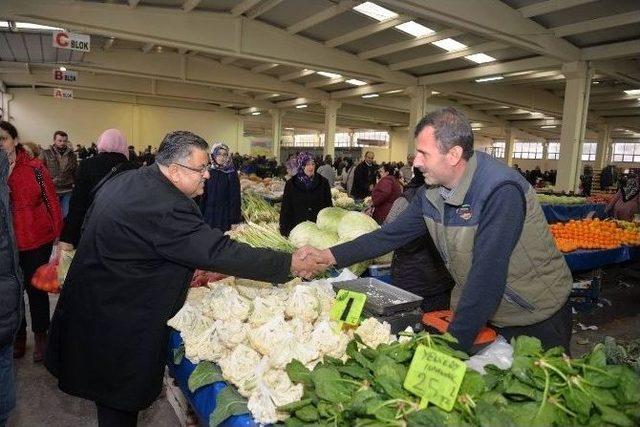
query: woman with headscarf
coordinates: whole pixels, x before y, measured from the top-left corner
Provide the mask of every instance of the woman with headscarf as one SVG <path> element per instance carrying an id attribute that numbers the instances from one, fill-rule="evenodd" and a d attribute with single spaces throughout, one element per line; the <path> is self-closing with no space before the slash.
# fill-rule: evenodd
<path id="1" fill-rule="evenodd" d="M 79 165 L 71 197 L 69 209 L 60 239 L 59 248 L 63 250 L 72 250 L 77 246 L 81 236 L 81 230 L 88 210 L 93 201 L 95 194 L 103 184 L 117 174 L 127 170 L 136 169 L 136 165 L 128 160 L 129 153 L 127 141 L 122 132 L 117 129 L 108 129 L 101 134 L 97 142 L 97 155 L 83 160 Z"/>
<path id="2" fill-rule="evenodd" d="M 392 284 L 415 294 L 423 297 L 421 308 L 425 312 L 449 309 L 450 303 L 450 296 L 454 283 L 453 279 L 447 269 L 429 233 L 394 251 L 392 260 L 391 269 Z M 409 205 L 419 191 L 425 191 L 425 181 L 422 173 L 419 169 L 413 168 L 413 177 L 406 186 L 402 195 L 396 199 L 386 218 L 385 224 L 394 221 Z"/>
<path id="3" fill-rule="evenodd" d="M 54 241 L 59 237 L 62 226 L 62 213 L 52 178 L 48 170 L 39 159 L 31 157 L 19 141 L 18 132 L 10 122 L 0 121 L 0 146 L 7 154 L 9 161 L 9 175 L 8 184 L 10 191 L 11 213 L 17 246 L 19 253 L 19 262 L 23 275 L 23 282 L 28 298 L 31 317 L 31 328 L 34 334 L 34 344 L 33 360 L 38 363 L 43 360 L 50 320 L 48 293 L 31 286 L 31 280 L 37 268 L 47 263 L 50 257 Z M 14 358 L 24 357 L 26 350 L 26 318 L 23 310 L 21 322 L 14 344 L 13 353 Z M 4 305 L 6 301 L 2 300 L 0 305 Z"/>
<path id="4" fill-rule="evenodd" d="M 217 143 L 213 145 L 211 152 L 211 161 L 210 178 L 206 181 L 204 192 L 200 201 L 200 207 L 205 222 L 213 228 L 216 228 L 224 232 L 230 230 L 232 224 L 240 223 L 242 219 L 241 214 L 241 195 L 239 178 L 232 159 L 230 155 L 228 146 L 222 143 Z"/>
<path id="5" fill-rule="evenodd" d="M 625 182 L 621 185 L 620 189 L 608 205 L 605 212 L 610 214 L 616 219 L 630 221 L 634 221 L 634 214 L 640 214 L 640 177 L 634 174 L 630 174 L 627 178 Z"/>
<path id="6" fill-rule="evenodd" d="M 311 221 L 315 222 L 319 211 L 326 207 L 332 207 L 332 200 L 329 182 L 326 179 L 315 172 L 315 163 L 312 155 L 307 152 L 300 152 L 296 158 L 297 172 L 292 178 L 288 180 L 285 186 L 280 214 L 280 231 L 282 235 L 287 236 L 294 227 L 300 223 L 306 221 Z"/>

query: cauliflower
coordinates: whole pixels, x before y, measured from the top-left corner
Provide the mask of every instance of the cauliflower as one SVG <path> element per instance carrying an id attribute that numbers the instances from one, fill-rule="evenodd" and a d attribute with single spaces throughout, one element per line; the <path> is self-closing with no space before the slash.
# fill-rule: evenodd
<path id="1" fill-rule="evenodd" d="M 269 296 L 272 286 L 272 285 L 266 282 L 262 282 L 246 279 L 237 279 L 235 288 L 241 296 L 245 297 L 252 300 L 259 296 L 264 297 Z"/>
<path id="2" fill-rule="evenodd" d="M 275 318 L 255 329 L 249 330 L 248 335 L 249 341 L 252 347 L 258 351 L 261 355 L 268 355 L 284 343 L 293 339 L 293 334 L 290 325 L 285 322 L 284 318 L 280 317 L 275 317 Z"/>
<path id="3" fill-rule="evenodd" d="M 232 319 L 245 320 L 248 316 L 252 307 L 251 302 L 240 296 L 234 288 L 225 285 L 213 288 L 203 301 L 203 310 L 204 314 L 216 320 L 228 320 Z"/>
<path id="4" fill-rule="evenodd" d="M 265 323 L 275 317 L 284 317 L 284 301 L 274 294 L 266 297 L 256 297 L 253 301 L 253 309 L 247 320 L 252 327 L 259 326 Z"/>
<path id="5" fill-rule="evenodd" d="M 288 363 L 295 359 L 299 360 L 301 363 L 306 364 L 319 358 L 320 354 L 317 348 L 310 343 L 302 343 L 293 339 L 284 343 L 272 352 L 271 356 L 269 357 L 271 366 L 280 369 L 284 369 Z"/>
<path id="6" fill-rule="evenodd" d="M 331 195 L 333 199 L 337 199 L 342 193 L 339 189 L 335 188 L 331 188 Z"/>
<path id="7" fill-rule="evenodd" d="M 285 307 L 285 315 L 289 318 L 300 318 L 306 321 L 313 322 L 318 316 L 320 312 L 320 302 L 315 291 L 307 286 L 305 285 L 299 285 L 294 287 Z"/>
<path id="8" fill-rule="evenodd" d="M 294 338 L 300 342 L 305 342 L 309 341 L 314 325 L 299 318 L 293 318 L 287 322 L 291 328 Z"/>
<path id="9" fill-rule="evenodd" d="M 315 347 L 324 355 L 326 354 L 332 357 L 339 358 L 344 356 L 350 338 L 345 334 L 339 331 L 337 323 L 324 320 L 316 323 L 315 327 L 311 334 L 311 344 Z"/>
<path id="10" fill-rule="evenodd" d="M 196 287 L 194 288 L 190 288 L 188 292 L 185 305 L 188 303 L 195 307 L 200 307 L 205 296 L 210 292 L 209 288 L 205 287 Z"/>
<path id="11" fill-rule="evenodd" d="M 407 326 L 407 328 L 403 331 L 401 331 L 405 334 L 409 334 L 412 336 L 406 335 L 400 335 L 397 342 L 404 343 L 409 341 L 413 338 L 412 335 L 416 334 L 411 326 Z"/>
<path id="12" fill-rule="evenodd" d="M 330 282 L 325 280 L 321 280 L 310 283 L 306 286 L 309 288 L 315 290 L 317 296 L 320 303 L 320 317 L 324 319 L 328 319 L 329 313 L 333 305 L 336 295 Z"/>
<path id="13" fill-rule="evenodd" d="M 355 206 L 355 201 L 352 197 L 344 196 L 346 197 L 341 197 L 334 200 L 334 206 L 337 207 L 345 209 L 349 209 Z"/>
<path id="14" fill-rule="evenodd" d="M 186 301 L 182 308 L 172 318 L 167 321 L 167 325 L 180 332 L 190 330 L 193 324 L 195 324 L 199 316 L 201 316 L 199 308 L 193 305 Z"/>
<path id="15" fill-rule="evenodd" d="M 251 348 L 243 344 L 239 344 L 235 349 L 224 357 L 221 358 L 218 363 L 222 371 L 223 377 L 234 384 L 240 384 L 246 377 L 252 373 L 254 368 L 260 362 L 261 358 L 257 352 Z"/>
<path id="16" fill-rule="evenodd" d="M 364 320 L 356 330 L 355 333 L 362 339 L 363 343 L 372 348 L 376 348 L 383 343 L 387 344 L 393 342 L 395 337 L 391 333 L 391 326 L 386 322 L 381 323 L 375 318 L 371 317 Z"/>
<path id="17" fill-rule="evenodd" d="M 248 408 L 257 422 L 263 424 L 273 424 L 288 418 L 288 414 L 277 411 L 277 407 L 282 406 L 301 399 L 303 394 L 303 387 L 301 384 L 293 385 L 284 371 L 276 370 L 278 371 L 268 371 L 258 385 L 256 390 L 250 397 L 248 403 Z"/>
<path id="18" fill-rule="evenodd" d="M 236 319 L 226 321 L 217 321 L 219 342 L 223 345 L 230 349 L 232 349 L 246 340 L 247 332 L 247 325 L 241 321 Z"/>
<path id="19" fill-rule="evenodd" d="M 185 356 L 193 363 L 197 363 L 204 360 L 216 362 L 228 354 L 230 350 L 222 345 L 219 340 L 218 330 L 218 323 L 213 323 L 210 328 L 209 328 L 200 335 L 189 337 L 185 340 Z"/>

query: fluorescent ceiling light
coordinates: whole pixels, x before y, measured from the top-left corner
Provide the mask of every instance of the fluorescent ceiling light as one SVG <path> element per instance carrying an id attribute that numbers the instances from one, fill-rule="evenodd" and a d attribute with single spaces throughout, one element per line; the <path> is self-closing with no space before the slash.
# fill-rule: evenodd
<path id="1" fill-rule="evenodd" d="M 594 81 L 593 80 L 592 84 L 596 85 L 601 83 L 598 81 Z"/>
<path id="2" fill-rule="evenodd" d="M 544 125 L 539 127 L 542 129 L 552 129 L 558 127 L 555 125 Z"/>
<path id="3" fill-rule="evenodd" d="M 480 64 L 494 61 L 497 59 L 484 53 L 479 53 L 477 54 L 476 54 L 465 56 L 465 58 L 476 63 Z"/>
<path id="4" fill-rule="evenodd" d="M 484 82 L 495 81 L 504 79 L 504 77 L 502 76 L 490 76 L 492 77 L 487 77 L 483 78 L 475 79 L 475 82 Z"/>
<path id="5" fill-rule="evenodd" d="M 339 78 L 343 76 L 340 74 L 323 71 L 319 71 L 316 73 L 325 77 L 332 78 Z"/>
<path id="6" fill-rule="evenodd" d="M 356 79 L 349 79 L 345 81 L 347 82 L 346 83 L 356 86 L 360 86 L 367 85 L 367 83 L 363 81 Z"/>
<path id="7" fill-rule="evenodd" d="M 362 98 L 372 98 L 379 97 L 379 94 L 375 93 L 370 94 L 362 95 Z"/>
<path id="8" fill-rule="evenodd" d="M 450 38 L 446 38 L 438 41 L 433 42 L 432 44 L 450 52 L 458 51 L 467 48 L 467 46 L 455 40 Z"/>
<path id="9" fill-rule="evenodd" d="M 408 22 L 395 26 L 395 28 L 406 33 L 415 37 L 420 37 L 430 35 L 435 33 L 435 31 L 425 26 L 414 21 L 408 21 Z"/>
<path id="10" fill-rule="evenodd" d="M 640 89 L 634 89 L 630 90 L 625 90 L 624 92 L 629 95 L 640 95 Z"/>
<path id="11" fill-rule="evenodd" d="M 309 106 L 305 104 L 301 104 L 303 105 L 297 105 L 296 108 L 299 109 L 307 108 Z"/>
<path id="12" fill-rule="evenodd" d="M 19 22 L 15 22 L 16 29 L 22 29 L 43 30 L 50 30 L 57 31 L 64 30 L 61 28 L 48 26 L 31 23 Z"/>
<path id="13" fill-rule="evenodd" d="M 437 91 L 431 91 L 431 94 L 434 95 L 438 95 L 441 93 Z"/>
<path id="14" fill-rule="evenodd" d="M 9 27 L 9 22 L 7 21 L 0 21 L 0 28 L 9 28 L 10 26 Z"/>
<path id="15" fill-rule="evenodd" d="M 290 127 L 286 127 L 283 129 L 288 130 L 294 130 L 294 128 Z"/>
<path id="16" fill-rule="evenodd" d="M 398 16 L 398 14 L 390 10 L 376 4 L 372 2 L 365 2 L 355 7 L 352 9 L 372 18 L 379 21 L 384 21 Z"/>
<path id="17" fill-rule="evenodd" d="M 261 115 L 261 112 L 257 111 L 255 111 L 251 113 L 251 115 L 256 116 Z"/>
<path id="18" fill-rule="evenodd" d="M 58 68 L 60 69 L 59 70 L 64 72 L 67 71 L 66 67 L 62 66 Z"/>
<path id="19" fill-rule="evenodd" d="M 385 92 L 383 93 L 388 94 L 393 94 L 403 92 L 403 89 L 396 89 L 398 90 L 393 90 Z"/>

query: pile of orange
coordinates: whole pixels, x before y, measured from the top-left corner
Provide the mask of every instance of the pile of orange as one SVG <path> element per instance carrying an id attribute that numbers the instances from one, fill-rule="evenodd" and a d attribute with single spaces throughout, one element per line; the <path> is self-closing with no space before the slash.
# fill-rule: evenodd
<path id="1" fill-rule="evenodd" d="M 640 245 L 640 233 L 636 231 L 624 229 L 620 227 L 613 221 L 602 221 L 598 219 L 588 219 L 586 220 L 572 220 L 566 223 L 558 223 L 550 225 L 551 232 L 555 239 L 558 248 L 563 252 L 571 252 L 580 249 L 592 250 L 599 249 L 612 249 L 624 245 Z"/>

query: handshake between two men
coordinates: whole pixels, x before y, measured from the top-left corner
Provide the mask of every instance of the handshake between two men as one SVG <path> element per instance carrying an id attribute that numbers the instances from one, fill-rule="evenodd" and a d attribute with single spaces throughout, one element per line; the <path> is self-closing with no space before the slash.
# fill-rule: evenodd
<path id="1" fill-rule="evenodd" d="M 336 261 L 333 255 L 329 249 L 321 250 L 315 248 L 311 246 L 303 246 L 294 252 L 292 256 L 291 267 L 292 274 L 307 279 L 309 279 L 324 271 L 330 267 L 335 265 Z"/>

